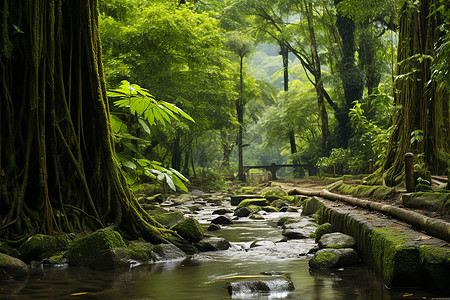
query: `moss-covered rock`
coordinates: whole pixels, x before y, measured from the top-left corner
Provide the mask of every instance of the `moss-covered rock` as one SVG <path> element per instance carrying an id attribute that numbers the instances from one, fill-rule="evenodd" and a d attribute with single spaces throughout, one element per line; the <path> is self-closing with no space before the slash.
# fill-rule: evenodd
<path id="1" fill-rule="evenodd" d="M 259 199 L 263 198 L 259 195 L 243 194 L 239 195 L 234 195 L 230 197 L 231 199 L 231 205 L 236 206 L 240 204 L 243 200 L 248 199 Z"/>
<path id="2" fill-rule="evenodd" d="M 258 199 L 245 199 L 241 201 L 237 207 L 238 208 L 254 205 L 259 206 L 267 206 L 269 205 L 269 201 L 266 199 L 260 198 Z"/>
<path id="3" fill-rule="evenodd" d="M 303 216 L 307 216 L 312 215 L 319 211 L 323 206 L 322 202 L 316 197 L 312 197 L 312 198 L 307 199 L 304 201 L 304 205 L 301 214 Z"/>
<path id="4" fill-rule="evenodd" d="M 255 213 L 257 214 L 253 214 L 248 218 L 255 220 L 264 220 L 264 217 L 262 215 Z"/>
<path id="5" fill-rule="evenodd" d="M 418 192 L 414 193 L 410 193 L 402 195 L 402 204 L 406 207 L 413 208 L 424 209 L 432 211 L 444 210 L 445 211 L 450 212 L 450 192 Z"/>
<path id="6" fill-rule="evenodd" d="M 217 237 L 208 237 L 195 244 L 196 248 L 200 250 L 201 251 L 212 251 L 225 250 L 230 249 L 231 245 L 226 239 Z"/>
<path id="7" fill-rule="evenodd" d="M 337 268 L 345 267 L 354 264 L 358 263 L 360 261 L 359 257 L 357 253 L 354 249 L 350 248 L 344 248 L 342 249 L 325 249 L 319 250 L 309 262 L 309 267 L 312 269 Z"/>
<path id="8" fill-rule="evenodd" d="M 259 191 L 259 188 L 255 186 L 243 186 L 245 187 L 241 187 L 238 191 L 239 194 L 255 194 L 258 189 Z"/>
<path id="9" fill-rule="evenodd" d="M 250 215 L 254 211 L 249 207 L 242 207 L 240 208 L 239 208 L 234 211 L 234 215 L 238 217 L 246 217 Z"/>
<path id="10" fill-rule="evenodd" d="M 203 239 L 204 235 L 203 230 L 201 226 L 197 220 L 193 218 L 188 218 L 171 227 L 170 229 L 176 232 L 181 236 L 187 240 L 192 243 L 196 243 Z"/>
<path id="11" fill-rule="evenodd" d="M 277 208 L 278 208 L 278 209 L 287 205 L 285 201 L 280 199 L 279 199 L 272 201 L 270 204 L 270 206 Z"/>
<path id="12" fill-rule="evenodd" d="M 186 219 L 185 218 L 184 214 L 181 212 L 169 212 L 154 216 L 153 215 L 154 220 L 161 224 L 162 225 L 167 228 L 169 228 L 180 222 L 181 222 Z"/>
<path id="13" fill-rule="evenodd" d="M 330 223 L 326 222 L 318 227 L 315 232 L 314 237 L 315 235 L 315 242 L 317 243 L 323 235 L 328 233 L 332 233 L 333 231 L 332 225 Z"/>
<path id="14" fill-rule="evenodd" d="M 155 255 L 153 251 L 153 249 L 154 245 L 150 243 L 137 240 L 135 241 L 131 241 L 127 248 L 128 250 L 129 255 L 130 259 L 132 259 L 141 263 L 146 263 L 151 262 L 155 260 Z"/>
<path id="15" fill-rule="evenodd" d="M 39 261 L 45 258 L 48 258 L 54 254 L 67 249 L 69 245 L 70 239 L 68 235 L 62 234 L 57 236 L 53 236 L 40 234 L 36 234 L 22 244 L 19 250 L 21 259 L 26 262 L 35 261 Z"/>
<path id="16" fill-rule="evenodd" d="M 265 198 L 272 197 L 276 198 L 280 198 L 280 199 L 286 196 L 287 196 L 287 194 L 282 188 L 277 186 L 272 186 L 274 187 L 267 187 L 262 190 L 261 191 L 261 195 Z M 273 200 L 275 200 L 274 198 Z"/>
<path id="17" fill-rule="evenodd" d="M 262 207 L 262 210 L 268 212 L 276 212 L 280 211 L 276 208 L 272 206 L 266 206 Z"/>
<path id="18" fill-rule="evenodd" d="M 154 246 L 153 249 L 152 249 L 156 256 L 156 261 L 178 260 L 186 258 L 186 253 L 179 249 L 179 248 L 172 244 L 161 244 Z"/>
<path id="19" fill-rule="evenodd" d="M 355 239 L 351 236 L 338 232 L 334 232 L 336 233 L 328 233 L 323 235 L 319 240 L 318 245 L 320 249 L 325 248 L 341 249 L 342 248 L 354 248 L 356 245 Z"/>
<path id="20" fill-rule="evenodd" d="M 277 222 L 277 226 L 283 227 L 287 224 L 295 223 L 299 221 L 294 219 L 295 218 L 289 217 L 284 217 L 280 218 Z"/>
<path id="21" fill-rule="evenodd" d="M 84 237 L 75 240 L 66 253 L 66 256 L 69 260 L 70 265 L 77 266 L 85 266 L 89 267 L 92 262 L 96 259 L 96 255 L 101 251 L 114 248 L 126 247 L 126 245 L 119 233 L 111 229 L 107 228 L 98 230 Z"/>
<path id="22" fill-rule="evenodd" d="M 450 295 L 450 287 L 449 283 L 450 273 L 450 249 L 448 248 L 439 247 L 428 245 L 424 245 L 419 248 L 419 255 L 421 263 L 424 267 L 424 270 L 426 274 L 425 278 L 427 279 L 426 285 L 434 287 Z"/>
<path id="23" fill-rule="evenodd" d="M 11 279 L 21 280 L 27 277 L 29 271 L 29 267 L 22 261 L 18 259 L 0 252 L 0 281 L 4 280 Z"/>

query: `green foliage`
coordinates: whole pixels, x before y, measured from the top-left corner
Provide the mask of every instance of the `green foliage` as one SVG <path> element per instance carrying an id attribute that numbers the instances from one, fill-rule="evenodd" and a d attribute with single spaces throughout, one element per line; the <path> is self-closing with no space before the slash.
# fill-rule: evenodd
<path id="1" fill-rule="evenodd" d="M 166 169 L 159 162 L 150 160 L 142 156 L 139 150 L 139 144 L 144 145 L 151 143 L 143 138 L 134 136 L 128 132 L 128 128 L 125 123 L 121 120 L 118 113 L 111 113 L 110 118 L 111 126 L 116 142 L 124 146 L 127 150 L 117 153 L 118 162 L 129 172 L 128 181 L 131 185 L 137 183 L 139 175 L 145 175 L 151 178 L 166 183 L 173 191 L 178 187 L 187 192 L 184 182 L 188 182 L 188 179 L 176 170 L 172 168 Z M 182 110 L 173 104 L 163 101 L 157 100 L 151 95 L 149 91 L 135 84 L 131 84 L 124 80 L 118 89 L 112 89 L 108 91 L 108 96 L 116 100 L 113 102 L 116 107 L 121 108 L 121 113 L 135 120 L 149 136 L 151 132 L 150 128 L 155 125 L 166 126 L 166 122 L 170 123 L 172 118 L 178 121 L 177 114 L 193 122 L 195 121 Z"/>

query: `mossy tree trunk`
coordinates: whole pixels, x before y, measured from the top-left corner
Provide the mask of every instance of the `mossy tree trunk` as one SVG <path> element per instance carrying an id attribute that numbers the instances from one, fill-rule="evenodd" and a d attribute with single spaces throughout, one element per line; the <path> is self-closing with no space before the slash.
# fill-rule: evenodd
<path id="1" fill-rule="evenodd" d="M 352 135 L 352 130 L 349 116 L 349 112 L 353 105 L 353 102 L 362 98 L 363 94 L 365 80 L 362 71 L 356 66 L 355 55 L 356 50 L 355 45 L 355 22 L 350 18 L 342 15 L 338 9 L 336 23 L 342 42 L 343 57 L 339 65 L 339 71 L 343 86 L 345 98 L 340 111 L 335 115 L 339 125 L 337 131 L 339 139 L 337 141 L 337 147 L 348 148 L 348 143 Z M 335 7 L 343 0 L 334 0 Z"/>
<path id="2" fill-rule="evenodd" d="M 401 106 L 394 118 L 395 128 L 390 139 L 385 162 L 380 171 L 385 172 L 385 180 L 388 185 L 394 185 L 399 183 L 404 171 L 404 156 L 406 152 L 423 153 L 426 166 L 432 173 L 444 172 L 450 151 L 450 125 L 448 115 L 449 96 L 442 87 L 431 81 L 431 65 L 435 48 L 442 34 L 439 27 L 442 23 L 439 13 L 431 14 L 430 8 L 440 3 L 436 0 L 421 0 L 418 8 L 407 8 L 406 3 L 402 9 L 400 21 L 398 55 L 398 75 L 395 82 L 396 91 L 395 98 L 395 105 Z M 411 133 L 416 130 L 422 130 L 424 140 L 411 143 Z"/>
<path id="3" fill-rule="evenodd" d="M 1 4 L 0 61 L 0 238 L 12 243 L 21 241 L 36 233 L 52 234 L 59 232 L 89 231 L 108 226 L 114 226 L 133 237 L 141 237 L 153 242 L 165 242 L 172 234 L 162 229 L 139 205 L 129 190 L 116 162 L 111 137 L 105 85 L 101 60 L 101 47 L 99 35 L 97 1 L 47 0 L 36 1 L 14 0 L 2 0 Z"/>

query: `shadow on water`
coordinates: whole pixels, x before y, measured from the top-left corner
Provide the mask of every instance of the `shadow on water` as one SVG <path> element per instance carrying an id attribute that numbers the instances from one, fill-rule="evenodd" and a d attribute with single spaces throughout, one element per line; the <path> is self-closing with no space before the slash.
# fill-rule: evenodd
<path id="1" fill-rule="evenodd" d="M 1 282 L 0 287 L 0 299 L 183 299 L 199 299 L 203 300 L 216 299 L 301 299 L 309 300 L 346 299 L 430 299 L 432 295 L 423 291 L 399 290 L 388 290 L 371 270 L 363 264 L 320 274 L 310 274 L 308 264 L 308 251 L 315 245 L 313 239 L 291 240 L 281 243 L 281 229 L 276 226 L 276 220 L 285 215 L 275 213 L 264 215 L 265 220 L 257 221 L 244 218 L 234 224 L 214 233 L 232 242 L 232 246 L 229 250 L 196 254 L 185 260 L 173 261 L 135 267 L 129 270 L 121 270 L 102 272 L 81 268 L 36 268 L 25 282 Z M 263 272 L 288 274 L 296 289 L 291 292 L 278 292 L 270 294 L 250 294 L 246 293 L 230 296 L 225 287 L 226 283 L 237 278 L 246 278 L 259 275 Z M 212 210 L 205 209 L 195 215 L 205 227 L 210 222 Z M 260 241 L 255 248 L 251 244 L 256 241 Z M 290 216 L 298 218 L 298 212 Z M 300 222 L 309 222 L 304 217 Z"/>

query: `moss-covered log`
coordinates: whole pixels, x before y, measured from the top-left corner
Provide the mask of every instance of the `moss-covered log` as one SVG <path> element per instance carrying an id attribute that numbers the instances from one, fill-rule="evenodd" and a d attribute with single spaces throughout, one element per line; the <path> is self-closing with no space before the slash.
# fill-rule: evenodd
<path id="1" fill-rule="evenodd" d="M 128 188 L 116 161 L 110 129 L 106 91 L 101 60 L 101 47 L 99 35 L 97 1 L 44 0 L 40 1 L 5 0 L 1 2 L 0 59 L 0 208 L 0 239 L 11 243 L 23 241 L 31 235 L 38 233 L 52 234 L 56 232 L 88 231 L 112 225 L 134 237 L 140 236 L 152 242 L 165 242 L 173 233 L 162 228 L 138 204 Z"/>
<path id="2" fill-rule="evenodd" d="M 375 201 L 365 200 L 349 196 L 332 193 L 326 190 L 316 191 L 295 189 L 300 194 L 311 196 L 317 196 L 332 200 L 342 201 L 348 204 L 364 208 L 371 211 L 374 210 L 393 217 L 414 226 L 414 227 L 425 231 L 434 236 L 450 242 L 450 223 L 434 218 L 428 217 L 413 211 Z"/>

